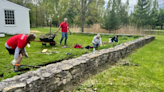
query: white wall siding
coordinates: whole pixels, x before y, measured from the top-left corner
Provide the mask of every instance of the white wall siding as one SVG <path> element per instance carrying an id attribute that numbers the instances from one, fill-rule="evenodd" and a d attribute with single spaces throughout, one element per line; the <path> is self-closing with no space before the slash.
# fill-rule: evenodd
<path id="1" fill-rule="evenodd" d="M 2 2 L 2 0 L 0 0 L 0 32 L 5 32 L 5 31 L 3 28 L 4 23 L 3 25 L 4 17 L 2 13 L 3 13 Z"/>
<path id="2" fill-rule="evenodd" d="M 29 14 L 29 9 L 13 3 L 5 0 L 0 0 L 0 32 L 4 32 L 8 34 L 17 34 L 22 33 L 26 34 L 30 33 L 30 29 Z M 5 25 L 5 17 L 4 10 L 14 10 L 15 21 L 15 25 Z"/>

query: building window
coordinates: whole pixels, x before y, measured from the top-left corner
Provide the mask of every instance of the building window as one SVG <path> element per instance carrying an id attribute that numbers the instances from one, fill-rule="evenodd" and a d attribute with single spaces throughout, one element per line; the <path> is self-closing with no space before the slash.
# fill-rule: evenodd
<path id="1" fill-rule="evenodd" d="M 12 10 L 7 10 L 3 11 L 5 12 L 5 24 L 8 25 L 15 25 L 15 24 L 14 11 Z"/>

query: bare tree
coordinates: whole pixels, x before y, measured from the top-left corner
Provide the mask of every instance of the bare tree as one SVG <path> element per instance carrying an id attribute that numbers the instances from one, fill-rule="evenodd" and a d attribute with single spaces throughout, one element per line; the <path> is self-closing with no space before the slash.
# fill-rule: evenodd
<path id="1" fill-rule="evenodd" d="M 90 5 L 93 0 L 72 0 L 71 5 L 72 3 L 72 7 L 76 8 L 76 9 L 80 15 L 81 25 L 81 32 L 84 32 L 84 27 L 86 14 L 89 9 L 89 3 Z"/>

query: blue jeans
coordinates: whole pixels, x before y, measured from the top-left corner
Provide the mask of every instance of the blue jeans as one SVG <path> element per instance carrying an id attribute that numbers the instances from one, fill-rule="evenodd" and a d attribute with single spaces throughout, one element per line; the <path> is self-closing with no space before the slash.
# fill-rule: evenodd
<path id="1" fill-rule="evenodd" d="M 93 43 L 93 47 L 96 48 L 97 48 L 101 45 L 99 44 L 97 44 L 97 45 Z"/>
<path id="2" fill-rule="evenodd" d="M 65 38 L 65 45 L 67 42 L 68 34 L 63 32 L 62 31 L 62 36 L 60 42 L 61 45 L 63 39 Z"/>
<path id="3" fill-rule="evenodd" d="M 116 38 L 113 40 L 111 41 L 113 42 L 115 42 L 113 41 L 118 42 L 118 39 Z"/>

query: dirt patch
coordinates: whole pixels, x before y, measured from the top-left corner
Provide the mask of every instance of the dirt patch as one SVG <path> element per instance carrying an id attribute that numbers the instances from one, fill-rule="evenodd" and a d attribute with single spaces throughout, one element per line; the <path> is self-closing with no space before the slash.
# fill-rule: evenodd
<path id="1" fill-rule="evenodd" d="M 30 70 L 30 68 L 23 68 L 19 69 L 19 72 L 26 72 Z"/>
<path id="2" fill-rule="evenodd" d="M 3 78 L 3 74 L 0 74 L 0 78 Z"/>
<path id="3" fill-rule="evenodd" d="M 30 33 L 42 33 L 39 31 L 35 30 L 31 30 Z"/>
<path id="4" fill-rule="evenodd" d="M 69 56 L 71 57 L 67 57 L 67 58 L 55 61 L 54 61 L 47 63 L 39 65 L 37 66 L 42 66 L 40 67 L 45 66 L 46 66 L 50 64 L 54 64 L 62 61 L 65 60 L 73 59 L 75 57 L 73 56 Z"/>
<path id="5" fill-rule="evenodd" d="M 118 66 L 118 65 L 127 66 L 140 66 L 137 64 L 131 63 L 130 61 L 126 60 L 121 60 L 115 64 Z"/>

